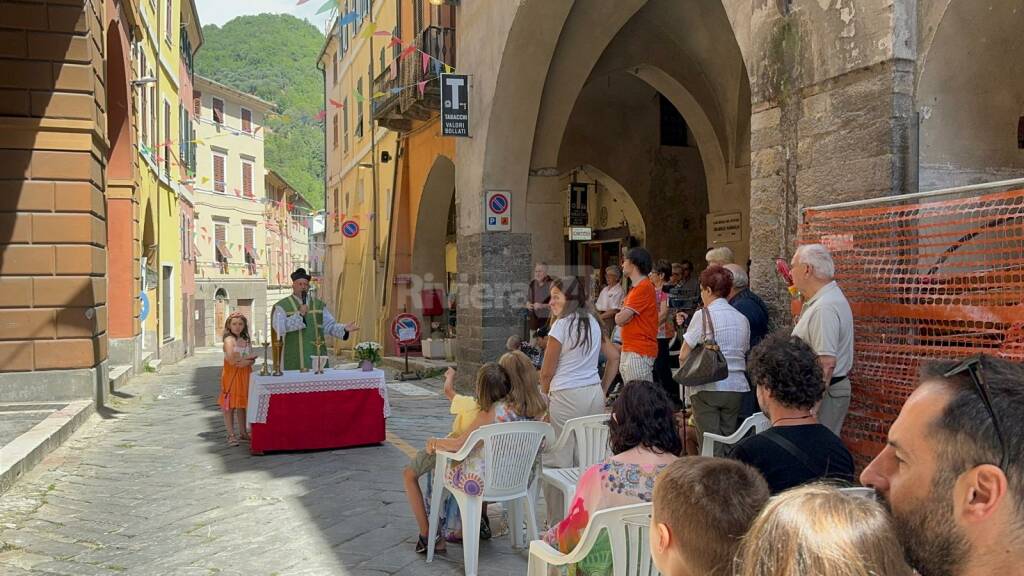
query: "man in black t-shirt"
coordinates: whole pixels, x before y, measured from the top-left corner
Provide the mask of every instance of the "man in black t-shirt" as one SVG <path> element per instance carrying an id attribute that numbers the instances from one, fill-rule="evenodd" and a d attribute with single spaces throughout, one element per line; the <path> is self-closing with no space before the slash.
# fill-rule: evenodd
<path id="1" fill-rule="evenodd" d="M 748 379 L 756 387 L 757 399 L 773 426 L 769 430 L 741 441 L 732 452 L 731 457 L 756 467 L 765 477 L 773 494 L 813 481 L 829 479 L 852 485 L 854 481 L 854 464 L 851 454 L 838 437 L 818 422 L 812 410 L 824 393 L 823 377 L 815 352 L 800 339 L 781 332 L 767 337 L 750 353 L 748 363 Z"/>

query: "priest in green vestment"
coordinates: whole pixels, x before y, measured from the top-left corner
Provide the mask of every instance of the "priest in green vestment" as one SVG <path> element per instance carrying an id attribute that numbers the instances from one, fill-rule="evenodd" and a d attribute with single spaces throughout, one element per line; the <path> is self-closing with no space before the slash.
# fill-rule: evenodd
<path id="1" fill-rule="evenodd" d="M 340 323 L 335 320 L 323 302 L 309 294 L 309 284 L 311 278 L 304 268 L 299 268 L 291 276 L 293 284 L 293 294 L 274 304 L 272 319 L 273 338 L 276 343 L 283 336 L 283 370 L 315 369 L 312 357 L 318 355 L 315 343 L 319 337 L 323 345 L 321 352 L 327 352 L 326 335 L 347 340 L 350 334 L 358 329 L 358 325 Z"/>

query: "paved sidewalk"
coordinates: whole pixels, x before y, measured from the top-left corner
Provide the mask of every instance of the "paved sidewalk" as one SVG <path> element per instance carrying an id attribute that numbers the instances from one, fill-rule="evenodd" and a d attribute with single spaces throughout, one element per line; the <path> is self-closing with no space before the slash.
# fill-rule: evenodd
<path id="1" fill-rule="evenodd" d="M 462 548 L 450 544 L 448 554 L 429 565 L 413 551 L 416 531 L 401 485 L 400 470 L 408 460 L 405 453 L 448 428 L 450 423 L 439 380 L 391 383 L 392 416 L 388 425 L 390 442 L 380 446 L 333 451 L 250 456 L 244 447 L 230 448 L 225 443 L 222 417 L 214 401 L 219 390 L 220 354 L 200 353 L 196 357 L 135 378 L 114 402 L 113 411 L 96 416 L 0 499 L 0 573 L 12 576 L 27 574 L 91 575 L 96 574 L 395 575 L 462 575 Z M 508 536 L 481 543 L 481 575 L 525 574 L 527 552 L 512 549 Z"/>

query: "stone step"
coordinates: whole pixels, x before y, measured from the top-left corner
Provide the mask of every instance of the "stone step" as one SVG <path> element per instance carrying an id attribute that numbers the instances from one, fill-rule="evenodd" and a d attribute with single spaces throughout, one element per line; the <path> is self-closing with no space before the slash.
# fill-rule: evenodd
<path id="1" fill-rule="evenodd" d="M 48 454 L 62 443 L 94 412 L 94 404 L 90 399 L 61 404 L 51 411 L 54 405 L 37 403 L 4 404 L 5 409 L 12 406 L 24 408 L 28 406 L 38 410 L 39 414 L 34 422 L 30 422 L 31 428 L 21 432 L 11 440 L 6 440 L 0 447 L 0 495 L 10 488 L 16 480 L 30 470 Z M 0 421 L 12 417 L 29 415 L 25 412 L 10 411 L 0 415 Z"/>
<path id="2" fill-rule="evenodd" d="M 158 359 L 150 359 L 145 364 L 147 371 L 154 372 L 159 372 L 161 364 L 162 364 L 162 360 Z"/>
<path id="3" fill-rule="evenodd" d="M 132 375 L 132 366 L 128 365 L 116 365 L 109 368 L 108 377 L 111 392 L 119 389 L 126 385 Z"/>

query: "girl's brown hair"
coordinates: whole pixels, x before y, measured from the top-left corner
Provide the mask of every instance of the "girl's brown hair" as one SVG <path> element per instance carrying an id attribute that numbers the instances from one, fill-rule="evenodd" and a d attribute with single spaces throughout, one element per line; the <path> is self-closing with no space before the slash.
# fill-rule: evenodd
<path id="1" fill-rule="evenodd" d="M 889 516 L 882 506 L 871 499 L 842 493 L 836 488 L 821 484 L 812 484 L 785 492 L 771 499 L 751 527 L 738 554 L 736 576 L 799 576 L 811 574 L 825 576 L 910 576 L 914 573 L 905 563 L 904 554 Z"/>
<path id="2" fill-rule="evenodd" d="M 248 321 L 244 314 L 240 312 L 233 312 L 226 319 L 222 336 L 222 341 L 230 336 L 234 336 L 230 329 L 231 321 L 236 318 L 241 318 L 243 322 L 243 328 L 240 334 L 241 338 L 248 342 L 250 339 L 248 328 Z"/>
<path id="3" fill-rule="evenodd" d="M 499 359 L 499 364 L 507 372 L 510 383 L 510 390 L 506 398 L 506 402 L 518 416 L 536 420 L 541 419 L 547 410 L 547 406 L 540 392 L 539 373 L 530 360 L 523 352 L 516 350 L 502 355 Z"/>
<path id="4" fill-rule="evenodd" d="M 509 394 L 510 386 L 509 378 L 505 368 L 494 362 L 488 362 L 481 366 L 477 374 L 476 392 L 479 406 L 482 411 L 487 412 L 498 402 L 505 398 Z"/>

